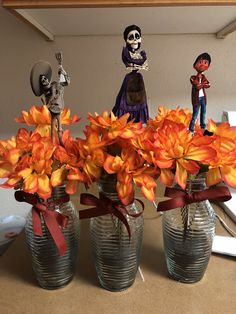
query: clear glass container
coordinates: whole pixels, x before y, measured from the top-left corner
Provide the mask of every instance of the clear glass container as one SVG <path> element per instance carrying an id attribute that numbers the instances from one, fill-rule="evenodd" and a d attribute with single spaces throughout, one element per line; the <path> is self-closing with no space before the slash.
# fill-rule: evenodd
<path id="1" fill-rule="evenodd" d="M 122 221 L 113 215 L 108 214 L 100 217 L 91 218 L 90 227 L 90 233 L 94 260 L 97 274 L 99 281 L 102 287 L 110 291 L 120 291 L 128 288 L 134 283 L 140 260 L 143 235 L 143 228 L 144 222 L 142 214 L 136 218 L 128 215 L 125 215 L 130 227 L 131 233 L 131 237 L 130 239 L 126 228 Z M 118 201 L 118 195 L 116 191 L 116 182 L 104 181 L 100 181 L 98 185 L 99 191 L 113 201 Z M 138 214 L 141 210 L 136 207 L 135 203 L 125 207 L 130 214 Z"/>
<path id="2" fill-rule="evenodd" d="M 75 271 L 78 247 L 79 229 L 79 216 L 72 202 L 70 201 L 57 205 L 50 206 L 50 210 L 54 210 L 68 216 L 69 218 L 67 226 L 61 230 L 67 243 L 67 252 L 62 256 L 60 256 L 54 241 L 41 215 L 41 221 L 43 236 L 35 235 L 33 231 L 32 218 L 32 212 L 29 213 L 27 219 L 25 229 L 26 239 L 27 245 L 30 251 L 32 260 L 32 266 L 38 282 L 41 287 L 47 289 L 57 289 L 62 287 L 69 283 L 72 279 Z M 65 188 L 64 186 L 60 186 L 53 189 L 52 197 L 48 201 L 48 202 L 62 198 L 66 195 Z"/>
<path id="3" fill-rule="evenodd" d="M 212 245 L 215 232 L 215 215 L 214 210 L 208 200 L 194 203 L 178 208 L 164 212 L 163 217 L 163 232 L 164 248 L 167 266 L 170 276 L 176 280 L 186 283 L 191 283 L 199 281 L 203 276 L 207 267 L 211 254 Z M 205 177 L 201 177 L 193 180 L 188 180 L 186 189 L 188 193 L 201 191 L 205 189 Z"/>

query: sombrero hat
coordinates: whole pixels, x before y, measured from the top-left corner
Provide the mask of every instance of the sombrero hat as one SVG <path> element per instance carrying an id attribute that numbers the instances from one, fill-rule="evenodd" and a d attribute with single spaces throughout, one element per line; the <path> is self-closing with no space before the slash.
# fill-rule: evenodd
<path id="1" fill-rule="evenodd" d="M 33 91 L 36 96 L 41 96 L 43 93 L 42 84 L 41 86 L 40 79 L 40 75 L 43 75 L 47 77 L 50 82 L 51 80 L 52 74 L 52 70 L 51 66 L 48 62 L 44 61 L 38 61 L 33 67 L 31 71 L 30 78 L 31 87 Z"/>

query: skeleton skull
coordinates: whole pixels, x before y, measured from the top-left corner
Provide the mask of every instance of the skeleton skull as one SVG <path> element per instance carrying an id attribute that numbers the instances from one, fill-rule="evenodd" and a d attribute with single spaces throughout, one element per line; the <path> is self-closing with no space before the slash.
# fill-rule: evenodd
<path id="1" fill-rule="evenodd" d="M 48 79 L 45 75 L 41 75 L 40 77 L 40 81 L 43 86 L 48 86 L 50 83 Z"/>
<path id="2" fill-rule="evenodd" d="M 128 49 L 134 52 L 134 51 L 138 50 L 141 46 L 141 35 L 137 30 L 133 30 L 129 32 L 127 38 L 126 42 Z"/>

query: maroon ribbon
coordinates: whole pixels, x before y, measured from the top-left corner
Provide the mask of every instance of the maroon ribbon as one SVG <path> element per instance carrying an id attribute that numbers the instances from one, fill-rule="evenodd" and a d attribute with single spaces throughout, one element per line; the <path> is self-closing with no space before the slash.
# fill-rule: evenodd
<path id="1" fill-rule="evenodd" d="M 113 214 L 114 215 L 123 222 L 127 230 L 129 237 L 130 240 L 131 236 L 131 230 L 125 215 L 130 215 L 128 216 L 137 217 L 139 216 L 143 213 L 144 207 L 143 201 L 136 199 L 142 206 L 142 210 L 141 212 L 137 214 L 133 214 L 129 213 L 125 206 L 120 203 L 121 202 L 111 200 L 103 194 L 101 193 L 99 194 L 99 198 L 91 194 L 86 193 L 82 193 L 80 197 L 80 203 L 83 205 L 95 206 L 79 212 L 79 215 L 80 219 L 84 219 L 89 218 L 96 217 L 109 214 Z"/>
<path id="2" fill-rule="evenodd" d="M 47 227 L 56 245 L 59 252 L 60 256 L 64 255 L 67 249 L 67 244 L 61 229 L 66 227 L 68 222 L 68 217 L 58 212 L 49 209 L 50 206 L 52 206 L 67 202 L 69 201 L 69 196 L 67 195 L 64 197 L 57 200 L 54 200 L 50 202 L 45 202 L 41 203 L 36 195 L 24 192 L 25 191 L 15 191 L 15 199 L 20 202 L 25 202 L 33 205 L 32 210 L 32 219 L 34 235 L 43 236 L 41 221 L 41 214 Z"/>
<path id="3" fill-rule="evenodd" d="M 223 202 L 227 201 L 231 199 L 231 195 L 229 190 L 227 187 L 219 186 L 221 187 L 217 187 L 201 191 L 195 192 L 189 194 L 185 191 L 176 189 L 177 188 L 169 188 L 167 187 L 165 191 L 165 196 L 172 198 L 158 203 L 157 211 L 165 211 L 176 208 L 184 206 L 192 203 L 199 202 L 206 200 L 212 200 L 216 201 Z"/>

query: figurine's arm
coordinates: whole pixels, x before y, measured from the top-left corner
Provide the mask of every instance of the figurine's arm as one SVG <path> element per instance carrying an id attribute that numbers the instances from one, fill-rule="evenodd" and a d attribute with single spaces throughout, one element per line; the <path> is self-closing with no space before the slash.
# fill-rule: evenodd
<path id="1" fill-rule="evenodd" d="M 58 73 L 60 80 L 60 84 L 63 86 L 68 86 L 70 83 L 70 78 L 67 73 L 62 66 L 61 64 L 59 67 Z M 64 78 L 62 79 L 61 80 L 61 75 Z"/>
<path id="2" fill-rule="evenodd" d="M 46 97 L 45 96 L 46 100 L 46 105 L 50 107 L 50 103 L 51 105 L 52 100 L 56 98 L 56 91 L 55 84 L 56 83 L 52 82 L 50 88 L 50 90 L 49 90 L 47 95 L 45 95 Z"/>
<path id="3" fill-rule="evenodd" d="M 194 75 L 195 76 L 191 76 L 190 81 L 193 86 L 197 89 L 200 90 L 203 86 L 203 84 L 199 83 L 199 77 Z"/>
<path id="4" fill-rule="evenodd" d="M 210 88 L 210 83 L 206 78 L 204 75 L 203 79 L 203 83 L 202 81 L 203 88 Z"/>
<path id="5" fill-rule="evenodd" d="M 142 59 L 133 59 L 131 56 L 127 47 L 123 47 L 122 54 L 122 59 L 127 68 L 128 67 L 135 65 L 137 65 L 142 66 L 145 62 L 147 59 L 147 57 L 145 51 L 141 51 L 140 53 L 142 57 Z"/>

